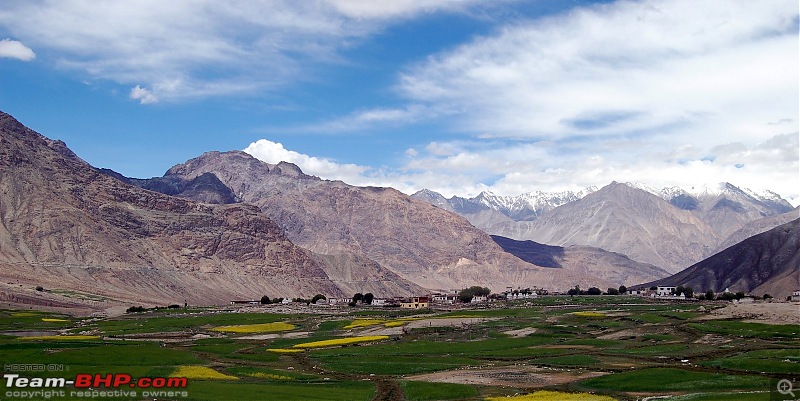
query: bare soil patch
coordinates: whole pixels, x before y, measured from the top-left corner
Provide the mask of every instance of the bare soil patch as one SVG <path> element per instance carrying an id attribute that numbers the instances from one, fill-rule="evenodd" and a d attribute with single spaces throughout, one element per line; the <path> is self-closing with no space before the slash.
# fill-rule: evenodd
<path id="1" fill-rule="evenodd" d="M 560 369 L 530 366 L 526 365 L 514 365 L 501 367 L 462 369 L 411 376 L 406 379 L 413 380 L 446 383 L 466 384 L 473 385 L 509 386 L 523 388 L 537 388 L 568 383 L 607 374 L 603 372 L 582 371 L 571 369 Z"/>
<path id="2" fill-rule="evenodd" d="M 747 322 L 763 323 L 779 325 L 792 324 L 800 324 L 800 303 L 794 302 L 755 302 L 751 303 L 733 303 L 723 308 L 716 309 L 698 319 L 702 320 L 729 319 L 743 319 Z"/>

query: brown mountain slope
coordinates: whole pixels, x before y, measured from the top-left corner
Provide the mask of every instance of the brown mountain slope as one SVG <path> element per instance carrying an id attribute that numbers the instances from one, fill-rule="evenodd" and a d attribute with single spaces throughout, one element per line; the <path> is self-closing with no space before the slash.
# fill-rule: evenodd
<path id="1" fill-rule="evenodd" d="M 693 287 L 696 292 L 711 289 L 718 292 L 728 289 L 733 292 L 741 291 L 761 296 L 766 293 L 779 298 L 784 298 L 800 288 L 800 218 L 749 238 L 685 269 L 674 275 L 650 284 L 655 285 L 681 285 Z"/>
<path id="2" fill-rule="evenodd" d="M 181 303 L 185 300 L 195 304 L 220 303 L 239 298 L 257 298 L 264 294 L 286 294 L 309 296 L 319 293 L 334 296 L 341 295 L 340 289 L 327 277 L 318 261 L 284 237 L 279 227 L 255 207 L 243 204 L 216 206 L 201 204 L 133 187 L 99 172 L 74 155 L 62 142 L 50 140 L 27 128 L 5 113 L 0 113 L 0 277 L 7 282 L 89 292 L 124 301 L 148 303 Z"/>
<path id="3" fill-rule="evenodd" d="M 669 275 L 667 271 L 655 266 L 634 261 L 624 255 L 597 248 L 585 246 L 577 246 L 562 247 L 545 245 L 530 241 L 519 241 L 499 236 L 492 236 L 493 240 L 499 244 L 503 249 L 527 261 L 548 267 L 569 269 L 584 276 L 583 281 L 574 283 L 584 288 L 596 286 L 602 289 L 624 285 L 628 286 L 665 277 Z"/>
<path id="4" fill-rule="evenodd" d="M 571 272 L 546 272 L 505 252 L 486 235 L 461 217 L 407 196 L 391 188 L 355 187 L 339 182 L 326 181 L 303 174 L 297 166 L 287 163 L 272 165 L 260 161 L 243 152 L 229 152 L 210 152 L 170 169 L 165 177 L 176 176 L 184 180 L 190 180 L 205 173 L 213 173 L 243 201 L 257 205 L 286 231 L 286 235 L 295 243 L 334 260 L 342 255 L 360 255 L 376 262 L 402 277 L 425 288 L 452 289 L 477 284 L 493 287 L 546 285 L 565 289 L 577 277 Z"/>
<path id="5" fill-rule="evenodd" d="M 562 246 L 579 245 L 590 246 L 624 254 L 634 260 L 657 266 L 671 272 L 676 272 L 701 259 L 718 240 L 713 230 L 705 223 L 688 211 L 676 208 L 663 199 L 647 192 L 624 184 L 615 182 L 576 201 L 565 204 L 547 212 L 534 222 L 519 222 L 499 228 L 495 234 L 519 240 L 532 240 L 537 242 Z"/>
<path id="6" fill-rule="evenodd" d="M 751 222 L 729 235 L 716 249 L 713 254 L 717 253 L 741 242 L 748 238 L 767 231 L 776 227 L 787 223 L 800 217 L 800 206 L 789 212 L 762 218 Z"/>

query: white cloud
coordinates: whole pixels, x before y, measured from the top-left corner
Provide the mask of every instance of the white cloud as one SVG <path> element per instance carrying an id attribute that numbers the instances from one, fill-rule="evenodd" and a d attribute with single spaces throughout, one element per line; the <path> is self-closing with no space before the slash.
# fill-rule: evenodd
<path id="1" fill-rule="evenodd" d="M 0 26 L 26 42 L 48 50 L 59 66 L 81 72 L 92 78 L 107 79 L 126 85 L 142 85 L 163 102 L 219 95 L 229 95 L 273 90 L 285 84 L 313 78 L 313 66 L 319 63 L 341 62 L 340 50 L 348 48 L 364 37 L 399 19 L 412 17 L 419 13 L 457 11 L 478 2 L 474 0 L 400 0 L 388 2 L 329 0 L 277 0 L 258 2 L 243 0 L 207 0 L 181 1 L 141 0 L 133 2 L 99 2 L 88 0 L 33 0 L 14 2 L 0 2 Z"/>
<path id="2" fill-rule="evenodd" d="M 714 144 L 722 135 L 750 141 L 787 131 L 786 125 L 776 127 L 769 122 L 792 120 L 795 128 L 798 106 L 798 49 L 796 4 L 779 0 L 761 2 L 737 1 L 653 0 L 636 2 L 626 1 L 580 9 L 549 19 L 524 22 L 434 56 L 401 75 L 400 90 L 414 102 L 464 111 L 453 119 L 459 129 L 469 133 L 498 137 L 537 137 L 564 138 L 580 135 L 639 135 L 656 132 L 692 138 Z"/>
<path id="3" fill-rule="evenodd" d="M 0 40 L 0 58 L 11 58 L 23 61 L 30 61 L 36 58 L 35 52 L 20 42 L 13 40 L 7 38 Z"/>
<path id="4" fill-rule="evenodd" d="M 395 0 L 389 1 L 359 0 L 327 0 L 326 2 L 332 5 L 341 13 L 353 18 L 363 18 L 378 19 L 402 17 L 406 17 L 423 12 L 432 12 L 442 10 L 461 10 L 472 4 L 477 3 L 479 0 Z"/>
<path id="5" fill-rule="evenodd" d="M 158 102 L 157 96 L 153 94 L 153 92 L 138 85 L 137 85 L 131 89 L 129 97 L 135 100 L 139 100 L 141 104 L 149 104 Z"/>
<path id="6" fill-rule="evenodd" d="M 364 174 L 371 168 L 352 164 L 343 164 L 323 158 L 311 156 L 287 149 L 280 143 L 273 142 L 266 139 L 261 139 L 250 144 L 244 151 L 256 158 L 267 163 L 276 164 L 282 161 L 292 163 L 297 165 L 307 174 L 318 176 L 325 179 L 340 180 L 357 185 L 364 185 Z"/>

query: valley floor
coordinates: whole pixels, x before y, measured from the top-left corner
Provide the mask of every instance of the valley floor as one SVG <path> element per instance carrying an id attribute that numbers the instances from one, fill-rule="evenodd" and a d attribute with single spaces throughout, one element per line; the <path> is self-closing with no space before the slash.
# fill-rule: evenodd
<path id="1" fill-rule="evenodd" d="M 187 377 L 187 388 L 162 388 L 158 399 L 201 400 L 451 400 L 519 399 L 610 400 L 767 400 L 780 379 L 796 380 L 800 369 L 800 304 L 784 302 L 741 304 L 668 301 L 626 296 L 582 297 L 544 297 L 479 309 L 429 310 L 410 311 L 380 308 L 340 308 L 272 305 L 232 307 L 159 309 L 113 317 L 79 317 L 32 308 L 0 310 L 0 357 L 5 373 L 32 377 L 74 379 L 77 374 L 127 374 L 132 378 Z M 65 396 L 30 392 L 47 389 L 11 386 L 4 378 L 2 399 L 75 399 L 67 386 Z M 122 393 L 99 399 L 141 400 L 150 389 L 124 385 Z M 95 391 L 119 390 L 101 385 Z"/>

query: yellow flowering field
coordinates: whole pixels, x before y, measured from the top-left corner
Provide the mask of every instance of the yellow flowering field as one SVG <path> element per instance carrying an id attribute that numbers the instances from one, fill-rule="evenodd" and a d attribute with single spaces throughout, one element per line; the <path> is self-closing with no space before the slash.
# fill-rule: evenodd
<path id="1" fill-rule="evenodd" d="M 388 328 L 402 326 L 407 323 L 404 321 L 390 321 L 392 322 L 388 322 L 384 323 L 384 326 Z"/>
<path id="2" fill-rule="evenodd" d="M 324 347 L 344 345 L 363 342 L 370 342 L 388 339 L 390 337 L 383 335 L 377 336 L 360 336 L 327 340 L 302 343 L 293 345 L 294 348 L 319 348 Z"/>
<path id="3" fill-rule="evenodd" d="M 11 313 L 10 316 L 15 317 L 32 317 L 40 315 L 38 313 L 30 312 L 14 312 L 16 313 Z"/>
<path id="4" fill-rule="evenodd" d="M 238 380 L 238 377 L 224 374 L 215 370 L 204 366 L 190 365 L 182 365 L 174 372 L 169 377 L 185 377 L 189 379 L 199 379 L 222 380 Z"/>
<path id="5" fill-rule="evenodd" d="M 274 322 L 272 323 L 268 323 L 244 325 L 218 326 L 212 329 L 212 331 L 236 333 L 257 333 L 272 332 L 287 331 L 295 329 L 297 326 L 283 322 Z"/>
<path id="6" fill-rule="evenodd" d="M 488 401 L 617 401 L 613 398 L 608 396 L 603 396 L 586 393 L 569 393 L 553 391 L 537 391 L 533 393 L 519 396 L 509 397 L 490 397 L 485 399 Z"/>
<path id="7" fill-rule="evenodd" d="M 597 318 L 601 318 L 606 317 L 606 315 L 600 312 L 592 311 L 581 311 L 577 312 L 573 312 L 572 315 L 580 317 Z"/>
<path id="8" fill-rule="evenodd" d="M 385 320 L 379 319 L 357 319 L 342 328 L 347 329 L 358 328 L 371 326 L 381 324 L 385 322 Z"/>
<path id="9" fill-rule="evenodd" d="M 49 336 L 38 336 L 18 337 L 18 339 L 25 340 L 45 340 L 62 341 L 85 340 L 90 340 L 99 339 L 99 336 L 87 335 L 65 335 L 61 336 L 57 335 L 51 335 Z"/>
<path id="10" fill-rule="evenodd" d="M 257 372 L 249 375 L 249 376 L 259 378 L 269 379 L 276 380 L 293 380 L 293 378 L 288 376 L 281 375 L 261 372 Z"/>
<path id="11" fill-rule="evenodd" d="M 304 350 L 302 349 L 282 349 L 270 348 L 265 351 L 277 353 L 297 353 L 304 352 Z"/>
<path id="12" fill-rule="evenodd" d="M 42 318 L 41 321 L 44 322 L 67 322 L 70 320 L 65 319 L 51 318 Z"/>

